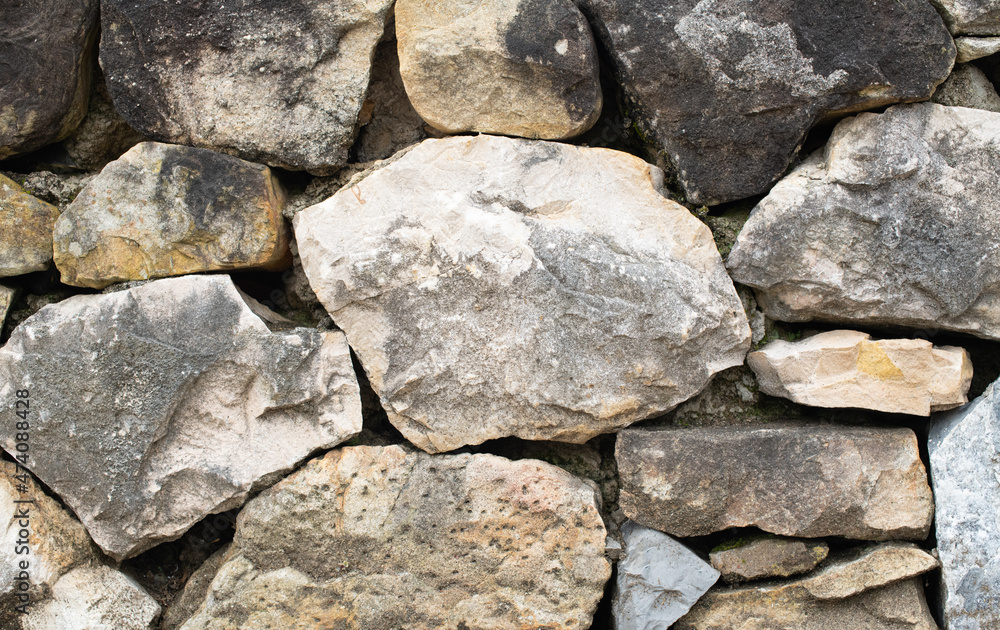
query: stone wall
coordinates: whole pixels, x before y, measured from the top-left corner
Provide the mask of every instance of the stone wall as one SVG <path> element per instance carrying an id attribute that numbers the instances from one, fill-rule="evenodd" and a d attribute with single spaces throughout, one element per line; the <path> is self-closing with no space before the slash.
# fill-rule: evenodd
<path id="1" fill-rule="evenodd" d="M 12 630 L 517 629 L 1000 629 L 1000 342 L 1000 4 L 997 0 L 678 0 L 206 0 L 45 0 L 9 3 L 0 14 L 0 416 L 4 474 L 0 478 L 0 627 Z"/>

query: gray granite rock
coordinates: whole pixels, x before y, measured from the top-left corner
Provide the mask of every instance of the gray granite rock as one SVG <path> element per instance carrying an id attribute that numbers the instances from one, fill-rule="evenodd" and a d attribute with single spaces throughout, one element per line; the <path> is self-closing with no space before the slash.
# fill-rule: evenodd
<path id="1" fill-rule="evenodd" d="M 955 38 L 955 43 L 957 51 L 956 63 L 965 63 L 1000 52 L 1000 36 L 996 37 L 959 37 Z"/>
<path id="2" fill-rule="evenodd" d="M 982 395 L 965 408 L 937 416 L 932 420 L 928 443 L 936 509 L 935 522 L 938 552 L 941 561 L 944 587 L 944 613 L 949 630 L 986 630 L 1000 627 L 1000 521 L 997 517 L 997 507 L 1000 502 L 1000 393 L 995 382 Z"/>
<path id="3" fill-rule="evenodd" d="M 747 0 L 579 0 L 609 53 L 632 119 L 638 124 L 643 136 L 671 159 L 690 202 L 710 205 L 763 193 L 787 168 L 811 126 L 819 120 L 902 101 L 923 100 L 949 75 L 956 49 L 940 17 L 926 0 L 895 0 L 888 2 L 785 0 L 763 3 Z"/>
<path id="4" fill-rule="evenodd" d="M 803 537 L 838 536 L 864 540 L 925 539 L 933 517 L 933 500 L 913 430 L 901 428 L 860 428 L 841 426 L 768 426 L 760 428 L 726 427 L 658 430 L 627 429 L 619 433 L 615 452 L 621 481 L 620 506 L 628 517 L 642 524 L 679 537 L 699 536 L 734 527 L 754 526 L 774 534 Z"/>
<path id="5" fill-rule="evenodd" d="M 962 34 L 984 36 L 993 36 L 1000 35 L 1000 0 L 931 0 L 941 13 L 950 31 L 954 34 Z"/>
<path id="6" fill-rule="evenodd" d="M 949 77 L 937 90 L 931 100 L 936 103 L 943 105 L 967 107 L 995 112 L 1000 112 L 1000 96 L 993 85 L 983 72 L 971 64 L 957 64 Z"/>
<path id="7" fill-rule="evenodd" d="M 3 413 L 13 413 L 15 389 L 31 392 L 30 469 L 74 510 L 97 543 L 115 559 L 129 558 L 163 541 L 173 540 L 206 515 L 240 506 L 250 493 L 273 482 L 315 450 L 332 447 L 361 431 L 360 393 L 343 333 L 300 329 L 273 334 L 255 312 L 269 315 L 260 304 L 249 305 L 227 276 L 190 276 L 153 282 L 106 295 L 80 295 L 46 307 L 21 324 L 0 352 L 0 389 Z M 14 435 L 8 432 L 2 444 L 9 453 L 17 454 Z"/>
<path id="8" fill-rule="evenodd" d="M 826 558 L 829 552 L 829 547 L 826 543 L 776 537 L 762 537 L 749 540 L 737 545 L 714 550 L 710 554 L 711 565 L 720 572 L 723 580 L 729 583 L 736 583 L 767 578 L 792 576 L 810 571 Z"/>
<path id="9" fill-rule="evenodd" d="M 756 288 L 759 302 L 771 318 L 787 321 L 824 320 L 869 325 L 889 325 L 954 330 L 1000 340 L 1000 255 L 995 236 L 1000 230 L 1000 215 L 992 210 L 1000 204 L 1000 113 L 926 103 L 893 107 L 880 114 L 862 114 L 838 124 L 824 152 L 817 152 L 776 185 L 755 209 L 726 261 L 733 280 Z"/>
<path id="10" fill-rule="evenodd" d="M 707 228 L 684 208 L 664 198 L 662 171 L 622 152 L 537 141 L 481 136 L 429 140 L 294 217 L 296 240 L 306 276 L 338 326 L 344 329 L 391 421 L 413 444 L 434 453 L 505 436 L 578 442 L 666 411 L 703 389 L 715 372 L 742 363 L 751 338 L 746 316 Z"/>
<path id="11" fill-rule="evenodd" d="M 223 1 L 171 4 L 156 0 L 103 0 L 100 60 L 115 107 L 134 128 L 154 140 L 197 146 L 230 153 L 250 161 L 321 174 L 330 174 L 346 161 L 357 130 L 359 116 L 368 87 L 374 49 L 383 34 L 393 0 L 298 0 L 276 3 L 269 0 Z"/>
<path id="12" fill-rule="evenodd" d="M 612 602 L 612 613 L 615 630 L 636 630 L 665 629 L 688 612 L 697 601 L 719 579 L 719 572 L 679 542 L 667 535 L 629 521 L 622 526 L 621 531 L 624 541 L 624 556 L 618 564 L 617 582 Z"/>

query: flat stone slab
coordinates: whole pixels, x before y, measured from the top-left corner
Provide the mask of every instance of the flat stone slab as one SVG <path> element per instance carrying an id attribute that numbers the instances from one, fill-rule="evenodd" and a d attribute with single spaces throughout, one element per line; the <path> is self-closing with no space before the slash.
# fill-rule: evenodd
<path id="1" fill-rule="evenodd" d="M 131 557 L 162 542 L 175 539 L 205 516 L 240 506 L 251 493 L 270 484 L 316 450 L 332 447 L 360 433 L 362 420 L 359 389 L 343 333 L 300 328 L 286 332 L 272 333 L 258 315 L 277 317 L 258 304 L 249 305 L 227 275 L 164 279 L 112 294 L 76 296 L 45 307 L 23 322 L 0 352 L 0 412 L 14 416 L 15 390 L 29 391 L 30 451 L 28 467 L 72 508 L 100 547 L 116 560 Z M 13 455 L 18 454 L 14 432 L 6 433 L 2 447 Z"/>
<path id="2" fill-rule="evenodd" d="M 863 114 L 839 123 L 825 149 L 812 155 L 773 188 L 758 205 L 741 232 L 726 262 L 734 281 L 756 288 L 758 301 L 771 318 L 786 321 L 822 320 L 863 325 L 907 326 L 926 330 L 952 330 L 1000 340 L 1000 256 L 995 235 L 1000 233 L 1000 215 L 993 210 L 1000 205 L 1000 113 L 925 103 L 891 107 L 881 114 Z"/>
<path id="3" fill-rule="evenodd" d="M 776 537 L 767 537 L 749 540 L 733 547 L 714 550 L 710 553 L 710 561 L 713 567 L 719 571 L 723 580 L 729 583 L 737 583 L 768 578 L 792 576 L 810 571 L 826 558 L 829 552 L 829 547 L 826 543 Z"/>
<path id="4" fill-rule="evenodd" d="M 1000 36 L 996 37 L 959 37 L 955 38 L 955 43 L 957 51 L 956 63 L 965 63 L 1000 52 Z"/>
<path id="5" fill-rule="evenodd" d="M 817 426 L 722 427 L 649 431 L 631 428 L 618 433 L 616 456 L 621 483 L 620 505 L 626 515 L 637 522 L 678 537 L 700 536 L 734 527 L 754 526 L 777 535 L 808 537 L 838 536 L 862 540 L 926 539 L 933 516 L 933 500 L 913 430 L 902 428 L 863 428 L 823 425 Z"/>
<path id="6" fill-rule="evenodd" d="M 615 151 L 484 135 L 427 141 L 324 201 L 294 214 L 294 230 L 303 268 L 314 290 L 359 357 L 391 421 L 411 443 L 433 453 L 507 436 L 578 443 L 666 411 L 702 390 L 715 372 L 742 363 L 751 339 L 745 313 L 706 226 L 679 205 L 664 198 L 663 172 L 630 155 Z"/>

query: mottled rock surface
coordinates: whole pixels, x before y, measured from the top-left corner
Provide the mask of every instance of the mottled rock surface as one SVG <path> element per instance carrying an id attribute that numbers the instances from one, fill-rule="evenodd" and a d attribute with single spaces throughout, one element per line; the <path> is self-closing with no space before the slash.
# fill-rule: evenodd
<path id="1" fill-rule="evenodd" d="M 811 630 L 876 629 L 911 630 L 937 630 L 924 596 L 922 581 L 914 577 L 938 567 L 938 563 L 932 556 L 912 545 L 888 543 L 839 559 L 820 572 L 799 580 L 764 586 L 713 590 L 701 599 L 690 612 L 674 626 L 673 630 L 770 630 L 779 629 Z"/>
<path id="2" fill-rule="evenodd" d="M 830 550 L 826 543 L 774 537 L 755 539 L 732 548 L 713 550 L 710 554 L 711 565 L 720 572 L 723 580 L 729 583 L 736 583 L 775 577 L 787 577 L 810 571 L 826 558 Z"/>
<path id="3" fill-rule="evenodd" d="M 95 171 L 102 169 L 106 164 L 118 158 L 136 144 L 142 142 L 146 139 L 125 121 L 115 109 L 103 78 L 98 66 L 95 70 L 95 81 L 89 99 L 86 115 L 73 133 L 61 143 L 74 164 L 80 168 Z"/>
<path id="4" fill-rule="evenodd" d="M 993 36 L 1000 35 L 1000 0 L 931 0 L 934 5 L 939 8 L 946 24 L 951 32 L 956 35 L 960 34 L 984 36 Z"/>
<path id="5" fill-rule="evenodd" d="M 935 518 L 936 534 L 944 585 L 944 613 L 950 630 L 985 630 L 1000 627 L 1000 521 L 997 517 L 997 506 L 1000 501 L 1000 394 L 995 383 L 968 407 L 937 417 L 932 421 L 928 444 L 936 510 Z"/>
<path id="6" fill-rule="evenodd" d="M 695 603 L 719 578 L 720 573 L 679 542 L 665 534 L 628 521 L 620 528 L 624 541 L 624 556 L 618 564 L 617 581 L 612 606 L 615 630 L 648 630 L 654 628 L 667 628 L 689 611 Z"/>
<path id="7" fill-rule="evenodd" d="M 133 556 L 161 542 L 174 539 L 206 515 L 240 506 L 251 491 L 266 486 L 315 450 L 329 448 L 357 434 L 361 428 L 360 396 L 343 333 L 300 329 L 273 334 L 247 304 L 227 276 L 194 276 L 158 281 L 117 293 L 77 296 L 42 309 L 18 327 L 0 353 L 0 394 L 7 412 L 14 406 L 13 389 L 30 389 L 32 408 L 38 407 L 31 430 L 31 470 L 73 509 L 101 548 L 115 559 Z M 8 433 L 2 446 L 15 454 L 13 435 Z"/>
<path id="8" fill-rule="evenodd" d="M 957 52 L 956 63 L 965 63 L 1000 52 L 1000 37 L 957 37 L 955 41 Z"/>
<path id="9" fill-rule="evenodd" d="M 64 284 L 102 289 L 112 283 L 218 270 L 247 269 L 280 269 L 290 265 L 289 232 L 282 214 L 287 196 L 269 168 L 210 150 L 148 142 L 137 145 L 104 169 L 71 203 L 55 223 L 53 237 L 54 259 Z"/>
<path id="10" fill-rule="evenodd" d="M 942 105 L 966 107 L 996 112 L 1000 112 L 1000 96 L 993 85 L 983 72 L 971 64 L 958 64 L 947 80 L 940 86 L 931 101 Z"/>
<path id="11" fill-rule="evenodd" d="M 615 151 L 534 141 L 481 136 L 428 141 L 325 201 L 294 215 L 296 239 L 306 276 L 338 326 L 344 329 L 391 421 L 413 444 L 434 453 L 505 436 L 579 442 L 667 410 L 701 390 L 715 372 L 742 363 L 751 336 L 743 309 L 707 229 L 684 208 L 663 198 L 662 172 L 632 156 Z"/>
<path id="12" fill-rule="evenodd" d="M 580 5 L 609 51 L 631 115 L 647 139 L 663 149 L 677 168 L 679 180 L 691 202 L 710 205 L 763 193 L 786 170 L 809 128 L 818 120 L 896 102 L 926 99 L 949 73 L 956 53 L 951 38 L 934 8 L 923 0 L 860 3 L 850 0 L 817 3 L 809 0 L 757 3 L 750 0 L 581 0 Z"/>
<path id="13" fill-rule="evenodd" d="M 96 35 L 99 0 L 36 0 L 4 2 L 3 11 L 3 32 L 0 40 L 0 159 L 31 151 L 64 138 L 74 130 L 86 113 L 91 77 L 92 50 Z"/>
<path id="14" fill-rule="evenodd" d="M 563 139 L 583 133 L 595 123 L 601 111 L 602 99 L 596 46 L 588 23 L 572 0 L 397 0 L 395 11 L 401 73 L 408 95 L 417 112 L 435 128 L 452 133 L 471 131 L 546 139 Z"/>
<path id="15" fill-rule="evenodd" d="M 53 227 L 59 215 L 59 209 L 30 195 L 14 181 L 0 174 L 0 276 L 14 276 L 36 271 L 44 270 L 52 259 L 52 239 Z"/>
<path id="16" fill-rule="evenodd" d="M 838 536 L 864 540 L 925 539 L 933 516 L 933 501 L 913 430 L 901 428 L 861 428 L 823 425 L 811 426 L 728 427 L 650 431 L 632 428 L 619 433 L 615 451 L 622 487 L 619 502 L 626 515 L 639 523 L 679 537 L 703 535 L 733 527 L 755 526 L 778 535 L 806 537 Z"/>
<path id="17" fill-rule="evenodd" d="M 817 152 L 774 187 L 755 209 L 726 261 L 733 280 L 756 288 L 759 301 L 770 318 L 787 321 L 824 320 L 954 330 L 1000 340 L 1000 256 L 995 235 L 1000 233 L 1000 214 L 992 210 L 1000 205 L 1000 113 L 928 104 L 894 106 L 881 114 L 862 114 L 838 124 L 824 152 Z"/>
<path id="18" fill-rule="evenodd" d="M 300 0 L 279 3 L 263 0 L 169 4 L 156 0 L 105 0 L 102 5 L 102 36 L 100 56 L 109 91 L 119 112 L 133 127 L 152 139 L 224 151 L 251 161 L 327 175 L 344 162 L 356 134 L 361 108 L 368 88 L 373 51 L 383 33 L 392 0 Z"/>
<path id="19" fill-rule="evenodd" d="M 797 342 L 777 340 L 748 355 L 747 362 L 756 375 L 761 390 L 768 394 L 790 399 L 800 404 L 823 407 L 850 407 L 927 416 L 933 411 L 947 410 L 965 404 L 973 373 L 970 355 L 964 348 L 949 346 L 938 347 L 923 339 L 889 339 L 873 341 L 868 333 L 845 330 L 837 330 L 818 334 Z"/>
<path id="20" fill-rule="evenodd" d="M 346 448 L 328 453 L 251 501 L 241 512 L 233 545 L 198 611 L 182 626 L 183 630 L 211 630 L 313 627 L 430 629 L 445 628 L 493 628 L 497 630 L 587 629 L 611 570 L 604 556 L 605 533 L 593 487 L 555 467 L 533 460 L 512 461 L 489 455 L 433 456 L 396 446 Z"/>

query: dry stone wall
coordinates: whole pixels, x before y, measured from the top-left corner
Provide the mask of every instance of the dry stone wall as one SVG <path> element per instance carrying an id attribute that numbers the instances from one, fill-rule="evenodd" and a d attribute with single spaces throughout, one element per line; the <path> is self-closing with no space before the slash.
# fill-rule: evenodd
<path id="1" fill-rule="evenodd" d="M 627 630 L 932 630 L 1000 629 L 1000 404 L 1000 3 L 996 0 L 301 0 L 290 1 L 15 0 L 0 12 L 0 630 Z"/>

